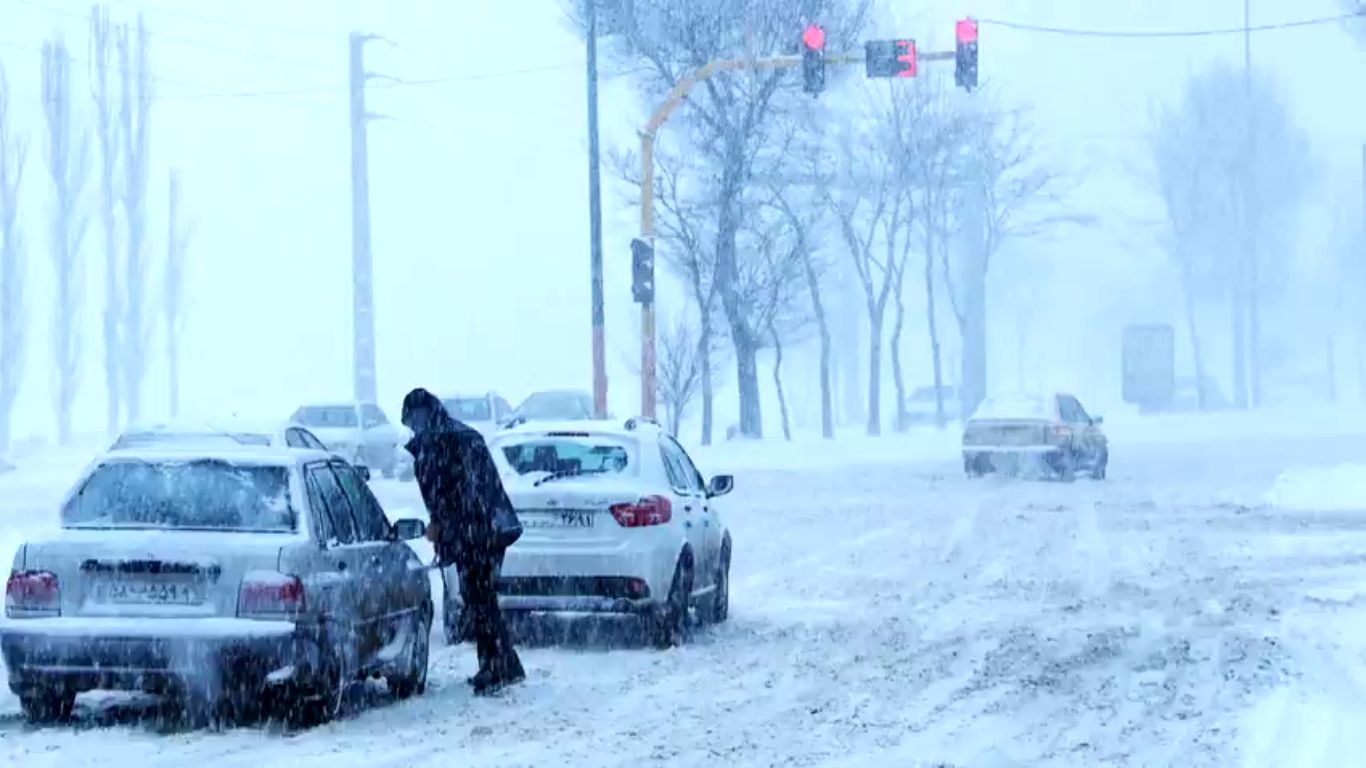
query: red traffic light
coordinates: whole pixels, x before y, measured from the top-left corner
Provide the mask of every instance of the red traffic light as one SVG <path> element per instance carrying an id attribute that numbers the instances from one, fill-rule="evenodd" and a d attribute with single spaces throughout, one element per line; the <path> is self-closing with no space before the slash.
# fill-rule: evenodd
<path id="1" fill-rule="evenodd" d="M 969 18 L 956 21 L 956 39 L 959 44 L 968 44 L 977 42 L 978 36 L 978 24 L 976 20 Z"/>
<path id="2" fill-rule="evenodd" d="M 825 42 L 825 33 L 821 27 L 813 24 L 807 27 L 803 33 L 802 38 L 803 43 L 809 50 L 818 51 L 823 49 Z"/>

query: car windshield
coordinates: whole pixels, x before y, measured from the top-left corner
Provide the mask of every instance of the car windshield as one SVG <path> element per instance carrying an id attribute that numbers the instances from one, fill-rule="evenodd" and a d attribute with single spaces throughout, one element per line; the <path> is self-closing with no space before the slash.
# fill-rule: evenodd
<path id="1" fill-rule="evenodd" d="M 359 425 L 356 408 L 349 406 L 306 406 L 296 411 L 291 421 L 312 428 L 342 428 L 355 427 Z"/>
<path id="2" fill-rule="evenodd" d="M 979 419 L 1052 419 L 1052 413 L 1048 398 L 1028 395 L 1016 395 L 1004 397 L 990 398 L 984 401 L 971 418 Z"/>
<path id="3" fill-rule="evenodd" d="M 443 401 L 443 405 L 451 416 L 461 421 L 491 421 L 493 417 L 492 409 L 488 398 L 454 398 Z"/>
<path id="4" fill-rule="evenodd" d="M 516 412 L 530 419 L 547 420 L 563 419 L 568 420 L 590 419 L 592 415 L 591 403 L 582 396 L 574 393 L 539 393 L 529 397 Z"/>
<path id="5" fill-rule="evenodd" d="M 241 464 L 215 459 L 196 459 L 184 461 L 168 460 L 151 461 L 137 460 L 108 462 L 94 470 L 62 509 L 62 523 L 67 528 L 137 528 L 283 532 L 295 530 L 296 520 L 290 501 L 288 469 L 282 466 Z"/>
<path id="6" fill-rule="evenodd" d="M 623 443 L 587 437 L 566 437 L 552 436 L 506 442 L 499 445 L 503 458 L 516 474 L 546 473 L 567 475 L 580 474 L 636 474 L 635 465 L 631 457 L 632 451 Z"/>

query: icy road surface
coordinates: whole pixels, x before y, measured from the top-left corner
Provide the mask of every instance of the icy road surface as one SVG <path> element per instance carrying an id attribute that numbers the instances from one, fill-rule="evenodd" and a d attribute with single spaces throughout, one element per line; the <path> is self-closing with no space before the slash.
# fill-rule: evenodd
<path id="1" fill-rule="evenodd" d="M 259 726 L 212 732 L 167 728 L 147 702 L 99 694 L 80 699 L 76 724 L 36 729 L 23 725 L 13 696 L 0 694 L 0 764 L 29 768 L 120 765 L 232 768 L 456 765 L 479 766 L 799 765 L 814 766 L 1180 765 L 1308 766 L 1356 764 L 1362 754 L 1366 703 L 1366 499 L 1331 499 L 1324 483 L 1343 482 L 1353 494 L 1366 486 L 1366 463 L 1366 441 L 1357 438 L 1256 440 L 1243 435 L 1223 442 L 1114 447 L 1110 482 L 1065 484 L 964 479 L 955 461 L 881 462 L 826 472 L 742 472 L 727 511 L 735 542 L 731 622 L 669 652 L 566 647 L 525 649 L 528 682 L 493 699 L 473 699 L 463 681 L 475 668 L 472 648 L 435 648 L 428 694 L 402 704 L 387 700 L 380 684 L 359 688 L 343 720 L 295 735 Z M 379 493 L 392 508 L 419 505 L 413 487 L 378 482 Z M 5 496 L 6 515 L 25 515 L 14 497 Z M 1303 486 L 1321 495 L 1304 503 Z"/>

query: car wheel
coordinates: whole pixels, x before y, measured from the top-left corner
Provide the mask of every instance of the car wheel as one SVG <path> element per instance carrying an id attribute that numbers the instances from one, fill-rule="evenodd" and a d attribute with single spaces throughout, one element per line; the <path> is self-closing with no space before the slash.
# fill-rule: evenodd
<path id="1" fill-rule="evenodd" d="M 1057 476 L 1060 481 L 1068 483 L 1075 481 L 1077 460 L 1075 454 L 1070 449 L 1059 456 L 1057 467 Z"/>
<path id="2" fill-rule="evenodd" d="M 712 594 L 702 607 L 701 618 L 706 624 L 718 624 L 727 620 L 729 611 L 729 575 L 731 555 L 729 545 L 723 550 L 715 580 L 715 588 Z"/>
<path id="3" fill-rule="evenodd" d="M 403 699 L 425 692 L 428 674 L 431 624 L 431 608 L 424 606 L 418 613 L 411 617 L 410 631 L 412 632 L 407 649 L 407 663 L 405 671 L 398 675 L 391 675 L 386 678 L 389 689 L 396 698 Z"/>
<path id="4" fill-rule="evenodd" d="M 1105 480 L 1107 476 L 1108 464 L 1108 450 L 1105 450 L 1100 453 L 1090 474 L 1093 480 Z"/>
<path id="5" fill-rule="evenodd" d="M 678 562 L 666 602 L 651 618 L 650 623 L 652 645 L 660 649 L 666 649 L 683 643 L 685 639 L 689 606 L 693 585 L 693 562 L 690 554 L 685 553 Z"/>
<path id="6" fill-rule="evenodd" d="M 76 696 L 74 691 L 60 687 L 40 687 L 23 692 L 19 696 L 21 709 L 27 721 L 33 724 L 41 724 L 66 721 L 71 717 Z"/>

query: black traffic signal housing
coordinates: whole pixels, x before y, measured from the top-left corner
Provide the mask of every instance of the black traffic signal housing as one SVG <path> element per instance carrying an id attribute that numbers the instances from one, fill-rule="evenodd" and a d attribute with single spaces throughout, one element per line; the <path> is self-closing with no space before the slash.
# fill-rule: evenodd
<path id="1" fill-rule="evenodd" d="M 956 34 L 955 81 L 956 85 L 970 91 L 978 86 L 978 22 L 974 19 L 968 18 L 960 20 L 956 23 Z"/>
<path id="2" fill-rule="evenodd" d="M 631 241 L 632 261 L 632 290 L 634 302 L 641 304 L 653 304 L 655 291 L 654 284 L 654 248 L 652 244 L 644 240 L 638 238 Z"/>
<path id="3" fill-rule="evenodd" d="M 916 76 L 918 68 L 916 42 L 908 38 L 898 40 L 879 40 L 865 42 L 865 68 L 867 78 L 912 78 Z"/>
<path id="4" fill-rule="evenodd" d="M 802 66 L 803 80 L 803 90 L 810 94 L 818 94 L 824 89 L 825 81 L 825 67 L 824 56 L 825 34 L 822 28 L 817 25 L 809 25 L 802 34 L 803 52 Z"/>

